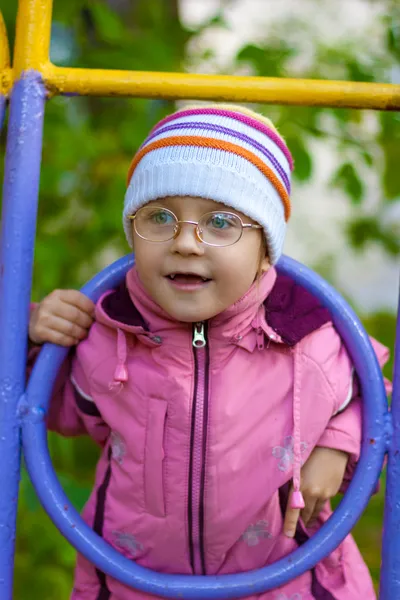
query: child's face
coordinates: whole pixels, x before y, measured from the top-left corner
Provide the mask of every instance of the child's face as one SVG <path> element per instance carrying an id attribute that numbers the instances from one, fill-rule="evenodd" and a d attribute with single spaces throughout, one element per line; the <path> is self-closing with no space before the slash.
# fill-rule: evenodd
<path id="1" fill-rule="evenodd" d="M 209 246 L 197 240 L 194 226 L 190 224 L 183 224 L 177 237 L 166 242 L 156 243 L 145 240 L 138 236 L 132 222 L 135 258 L 138 274 L 143 285 L 149 295 L 172 317 L 182 322 L 197 322 L 212 318 L 240 299 L 249 290 L 255 279 L 260 267 L 260 255 L 263 245 L 263 233 L 261 229 L 244 229 L 242 237 L 233 245 L 222 247 Z M 148 204 L 170 209 L 180 221 L 198 221 L 203 214 L 213 211 L 228 211 L 237 214 L 244 223 L 255 223 L 245 215 L 212 200 L 189 197 L 168 197 Z M 264 258 L 261 267 L 264 272 L 269 268 L 268 258 Z"/>

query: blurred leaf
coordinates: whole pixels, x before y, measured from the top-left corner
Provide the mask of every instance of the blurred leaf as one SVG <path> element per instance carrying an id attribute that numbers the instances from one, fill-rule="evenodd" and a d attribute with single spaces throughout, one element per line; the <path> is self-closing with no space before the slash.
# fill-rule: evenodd
<path id="1" fill-rule="evenodd" d="M 342 188 L 350 197 L 354 204 L 359 204 L 363 196 L 364 192 L 363 184 L 357 172 L 352 164 L 347 162 L 341 165 L 332 178 L 332 185 Z"/>
<path id="2" fill-rule="evenodd" d="M 251 65 L 254 69 L 256 74 L 271 77 L 280 77 L 286 74 L 286 66 L 287 60 L 293 55 L 294 50 L 282 42 L 268 46 L 260 47 L 253 44 L 248 44 L 240 50 L 236 57 L 239 62 L 245 62 Z"/>
<path id="3" fill-rule="evenodd" d="M 398 167 L 398 142 L 400 138 L 400 115 L 396 113 L 390 113 L 382 112 L 379 116 L 381 127 L 379 139 L 383 153 L 384 163 L 382 181 L 385 195 L 388 200 L 396 200 L 400 195 L 400 170 Z"/>
<path id="4" fill-rule="evenodd" d="M 374 314 L 369 315 L 362 317 L 362 322 L 368 333 L 370 335 L 377 339 L 391 350 L 389 360 L 383 370 L 384 376 L 393 381 L 394 351 L 396 328 L 396 315 L 385 312 L 379 312 Z"/>
<path id="5" fill-rule="evenodd" d="M 351 81 L 361 81 L 368 82 L 374 81 L 374 76 L 370 69 L 358 61 L 356 57 L 352 57 L 347 60 L 346 64 L 346 68 L 348 73 L 347 79 Z"/>
<path id="6" fill-rule="evenodd" d="M 395 21 L 390 21 L 387 28 L 387 47 L 390 53 L 391 53 L 400 61 L 400 17 L 397 22 Z"/>
<path id="7" fill-rule="evenodd" d="M 374 161 L 373 156 L 368 152 L 369 151 L 363 150 L 361 151 L 361 155 L 365 163 L 370 167 L 372 167 L 374 163 Z"/>
<path id="8" fill-rule="evenodd" d="M 365 249 L 366 245 L 372 241 L 377 242 L 385 249 L 388 254 L 395 257 L 400 255 L 400 240 L 398 236 L 388 231 L 383 229 L 377 219 L 373 217 L 365 216 L 349 221 L 346 226 L 347 233 L 351 246 L 356 249 L 361 250 Z"/>
<path id="9" fill-rule="evenodd" d="M 222 12 L 220 12 L 214 16 L 207 22 L 206 27 L 207 28 L 214 26 L 220 27 L 225 29 L 229 29 L 228 23 L 227 22 Z"/>
<path id="10" fill-rule="evenodd" d="M 120 43 L 124 40 L 126 33 L 126 28 L 123 23 L 122 19 L 117 13 L 104 3 L 98 1 L 90 3 L 90 8 L 87 8 L 93 21 L 93 25 L 95 30 L 95 34 L 99 40 L 111 43 Z"/>
<path id="11" fill-rule="evenodd" d="M 312 174 L 312 158 L 306 147 L 303 139 L 299 136 L 291 138 L 286 137 L 286 141 L 291 151 L 294 161 L 294 167 L 293 176 L 299 180 L 304 181 L 310 178 Z"/>
<path id="12" fill-rule="evenodd" d="M 215 58 L 216 54 L 215 50 L 210 48 L 205 48 L 203 52 L 202 51 L 198 58 L 202 61 L 207 61 L 212 59 Z"/>
<path id="13" fill-rule="evenodd" d="M 385 162 L 383 180 L 384 188 L 387 199 L 396 201 L 400 195 L 400 171 L 399 166 L 398 145 L 399 138 L 395 141 L 394 139 L 385 143 L 383 149 Z"/>

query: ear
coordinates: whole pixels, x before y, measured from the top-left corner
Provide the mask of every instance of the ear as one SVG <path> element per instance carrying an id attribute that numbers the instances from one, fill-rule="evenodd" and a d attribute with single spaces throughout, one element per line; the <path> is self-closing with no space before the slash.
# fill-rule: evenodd
<path id="1" fill-rule="evenodd" d="M 262 274 L 263 273 L 267 272 L 270 268 L 271 266 L 268 255 L 264 255 L 266 256 L 262 259 L 260 266 L 260 270 Z"/>
<path id="2" fill-rule="evenodd" d="M 135 231 L 133 223 L 133 221 L 131 221 L 131 225 L 132 243 L 132 250 L 134 253 L 135 239 Z"/>

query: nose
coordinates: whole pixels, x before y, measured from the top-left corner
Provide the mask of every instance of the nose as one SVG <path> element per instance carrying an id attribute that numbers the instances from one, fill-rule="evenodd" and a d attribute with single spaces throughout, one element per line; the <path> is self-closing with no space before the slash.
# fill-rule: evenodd
<path id="1" fill-rule="evenodd" d="M 204 254 L 204 245 L 197 236 L 197 232 L 196 230 L 197 224 L 189 221 L 179 223 L 180 228 L 177 235 L 172 241 L 171 252 L 181 254 L 186 256 L 189 255 L 196 255 L 200 256 Z"/>

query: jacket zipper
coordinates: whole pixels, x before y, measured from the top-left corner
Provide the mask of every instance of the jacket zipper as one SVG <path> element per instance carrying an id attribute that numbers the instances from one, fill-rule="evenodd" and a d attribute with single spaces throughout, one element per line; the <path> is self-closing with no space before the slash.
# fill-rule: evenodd
<path id="1" fill-rule="evenodd" d="M 189 486 L 188 501 L 188 514 L 189 546 L 191 566 L 194 574 L 205 574 L 204 533 L 204 494 L 208 412 L 209 390 L 209 348 L 207 342 L 207 323 L 202 322 L 193 324 L 193 346 L 195 369 L 191 424 Z"/>

